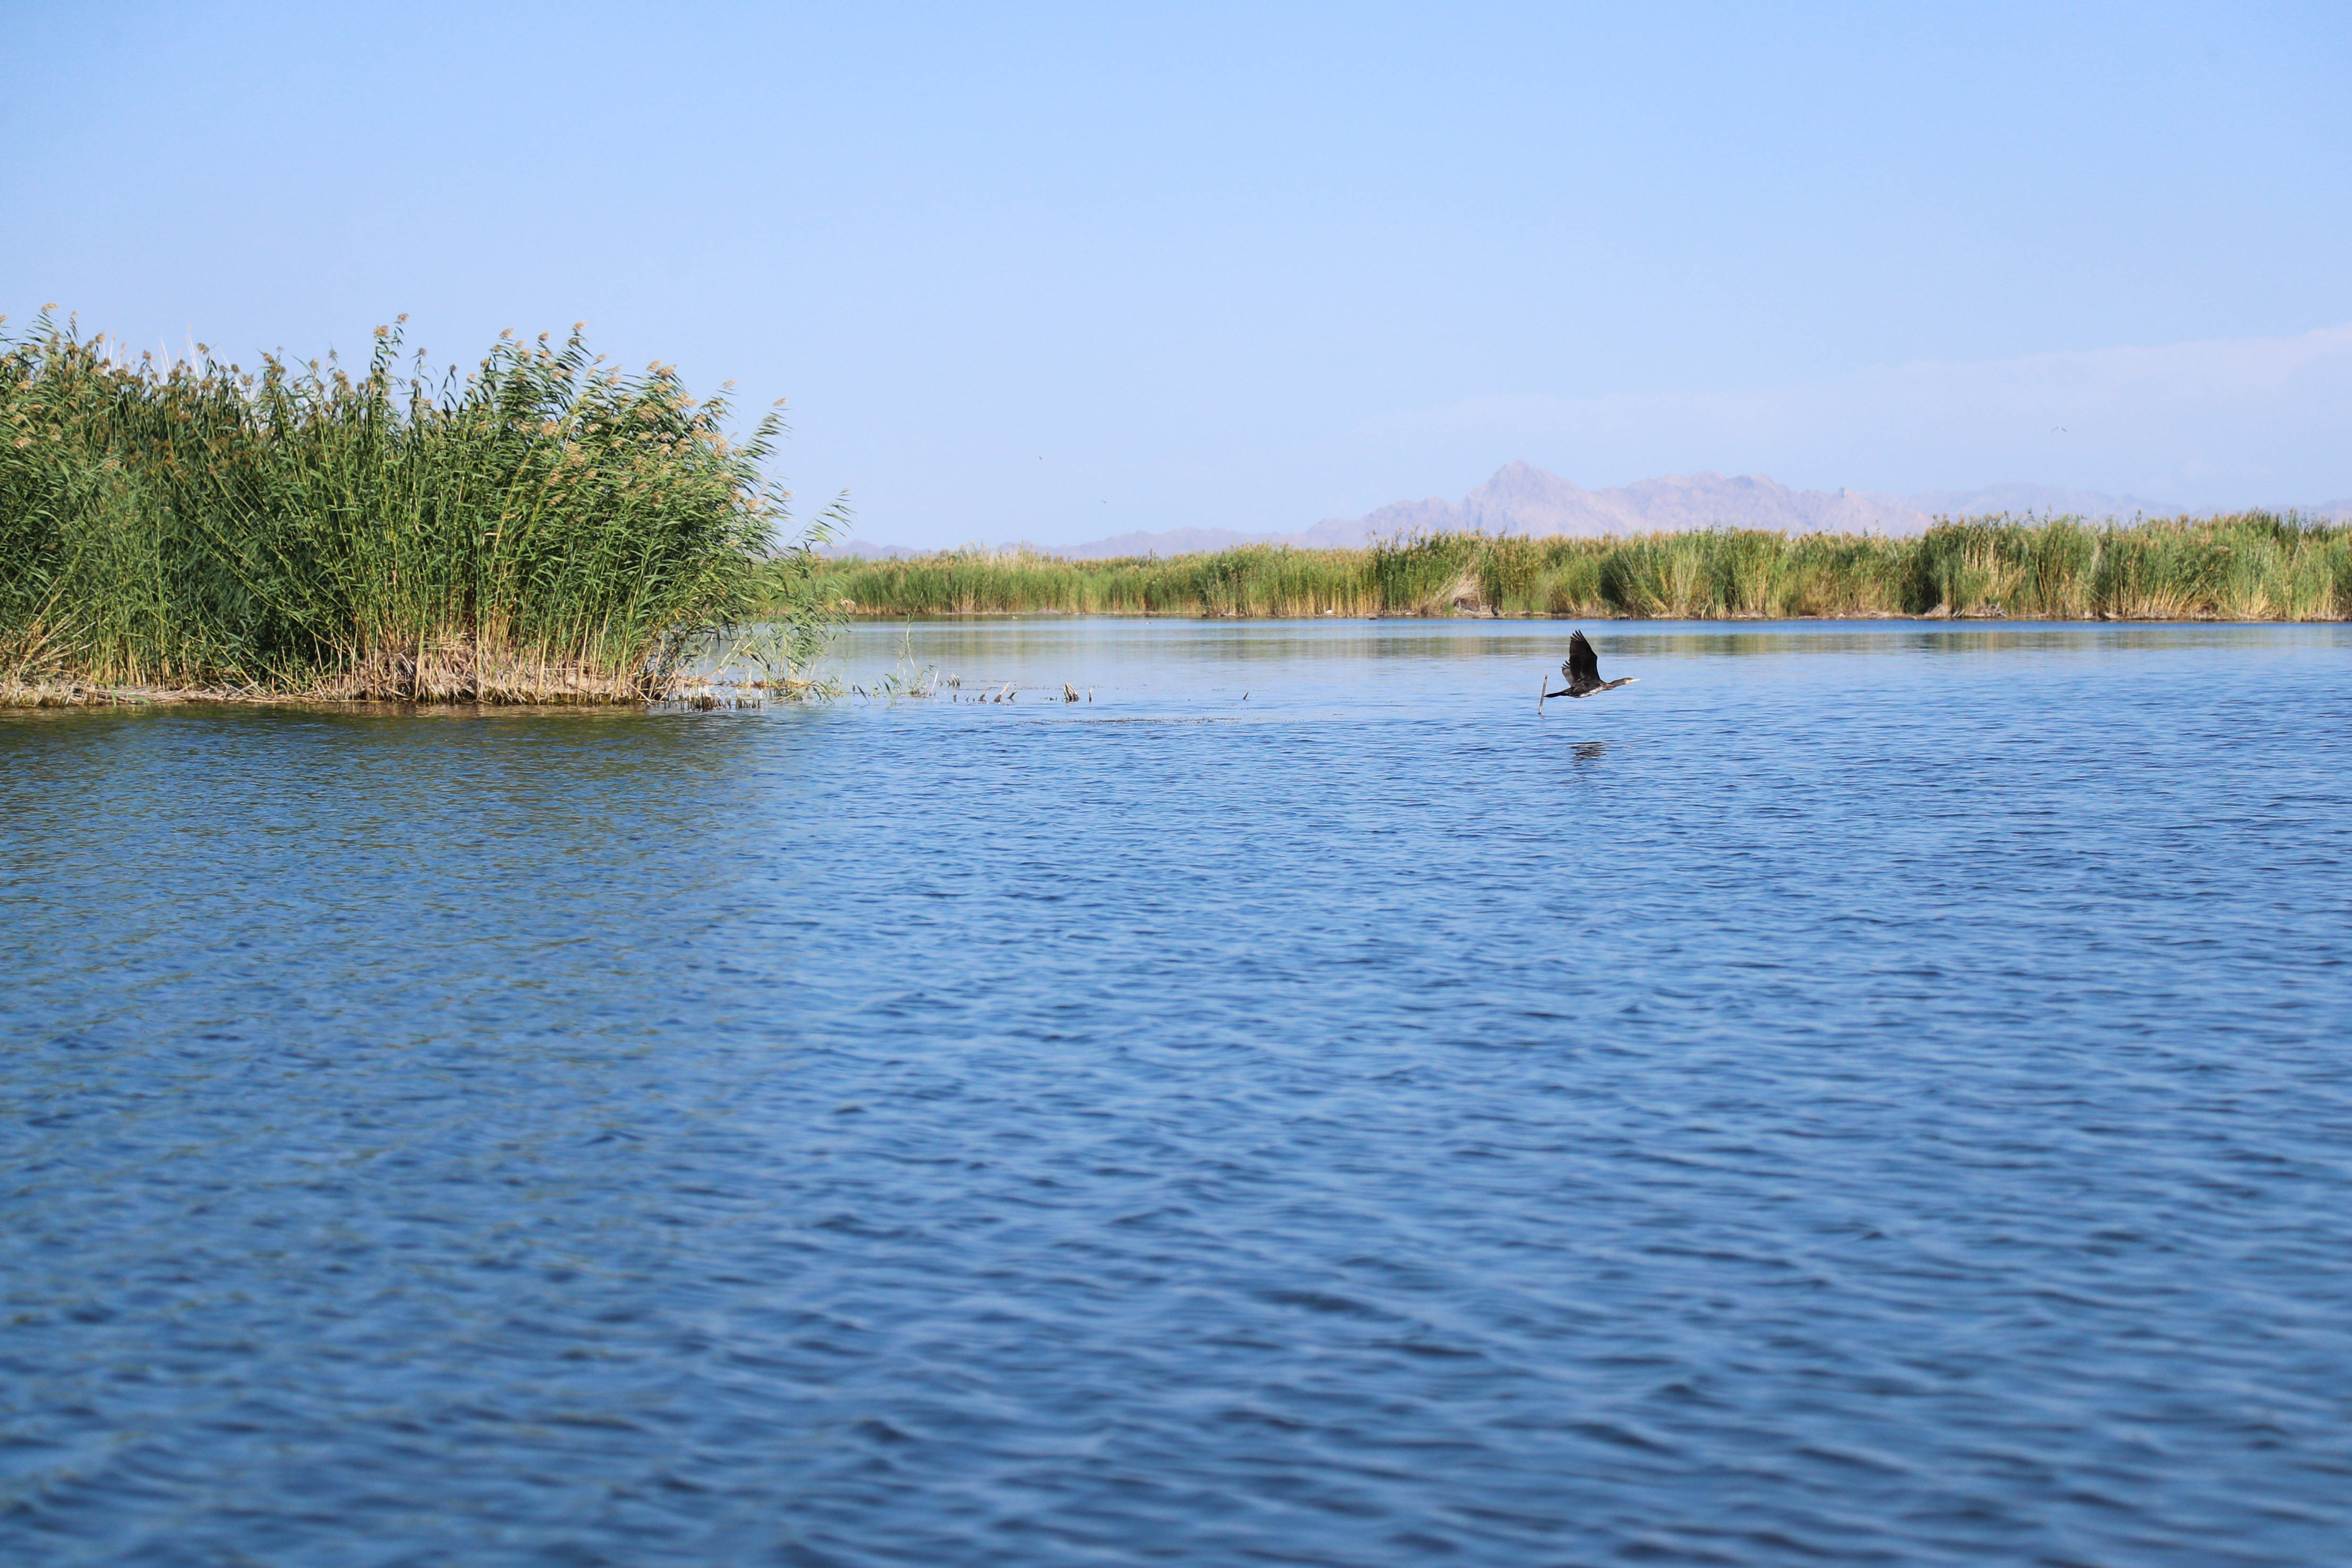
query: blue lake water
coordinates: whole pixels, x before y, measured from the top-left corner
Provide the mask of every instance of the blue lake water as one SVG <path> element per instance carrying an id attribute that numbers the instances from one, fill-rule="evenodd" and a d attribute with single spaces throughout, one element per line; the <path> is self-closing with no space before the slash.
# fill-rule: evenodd
<path id="1" fill-rule="evenodd" d="M 840 664 L 862 686 L 906 654 L 962 679 L 936 700 L 746 711 L 492 714 L 210 710 L 0 714 L 0 1563 L 11 1564 L 812 1564 L 2326 1563 L 2352 1551 L 2352 626 L 1594 626 L 1604 671 L 1642 684 L 1535 711 L 1568 628 L 1521 623 L 1021 622 L 855 629 Z"/>

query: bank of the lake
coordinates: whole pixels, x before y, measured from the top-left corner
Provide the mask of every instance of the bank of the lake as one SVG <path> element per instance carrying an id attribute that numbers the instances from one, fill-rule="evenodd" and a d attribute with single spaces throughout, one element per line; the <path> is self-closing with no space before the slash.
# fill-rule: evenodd
<path id="1" fill-rule="evenodd" d="M 1688 619 L 1998 617 L 2040 620 L 2328 621 L 2352 617 L 2352 529 L 2291 514 L 2254 513 L 2095 526 L 2074 519 L 1988 518 L 1944 523 L 1916 538 L 1723 530 L 1605 539 L 1524 539 L 1448 532 L 1342 552 L 1262 545 L 1174 557 L 1076 561 L 1034 552 L 961 551 L 894 560 L 845 559 L 819 563 L 810 589 L 842 613 L 863 616 L 1037 614 L 1261 617 L 1481 615 L 1525 617 Z M 778 605 L 806 590 L 800 580 L 779 583 Z"/>

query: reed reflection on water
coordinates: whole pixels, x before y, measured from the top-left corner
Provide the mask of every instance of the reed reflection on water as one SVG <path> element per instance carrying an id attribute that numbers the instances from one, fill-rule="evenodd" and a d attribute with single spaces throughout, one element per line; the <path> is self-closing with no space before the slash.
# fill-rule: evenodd
<path id="1" fill-rule="evenodd" d="M 2352 1536 L 2352 1153 L 2351 630 L 2341 626 L 1587 626 L 1622 692 L 1533 710 L 1569 628 L 1532 623 L 1015 623 L 855 627 L 838 669 L 861 685 L 907 655 L 966 682 L 933 699 L 706 712 L 156 710 L 0 715 L 1 1061 L 0 1561 L 51 1563 L 1422 1562 L 2322 1563 Z"/>

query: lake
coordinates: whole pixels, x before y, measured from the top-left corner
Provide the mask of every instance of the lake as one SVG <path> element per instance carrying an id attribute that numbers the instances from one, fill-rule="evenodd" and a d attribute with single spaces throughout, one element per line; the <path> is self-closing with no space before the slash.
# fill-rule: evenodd
<path id="1" fill-rule="evenodd" d="M 32 1564 L 824 1564 L 2313 1563 L 2344 1560 L 2352 1508 L 2352 626 L 1599 624 L 1602 673 L 1641 684 L 1536 711 L 1570 628 L 1531 622 L 1017 621 L 853 627 L 836 662 L 854 684 L 930 665 L 961 679 L 936 699 L 705 712 L 328 712 L 262 708 L 0 713 L 0 1562 Z"/>

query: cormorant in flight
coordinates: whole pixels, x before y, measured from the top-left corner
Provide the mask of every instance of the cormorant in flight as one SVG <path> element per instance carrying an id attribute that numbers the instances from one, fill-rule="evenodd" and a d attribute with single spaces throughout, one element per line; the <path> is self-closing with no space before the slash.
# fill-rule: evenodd
<path id="1" fill-rule="evenodd" d="M 1597 654 L 1582 632 L 1579 629 L 1572 634 L 1569 657 L 1560 668 L 1568 684 L 1564 689 L 1558 691 L 1544 691 L 1539 681 L 1539 712 L 1544 700 L 1559 697 L 1582 698 L 1634 682 L 1639 678 L 1625 678 L 1605 682 L 1599 678 Z"/>

